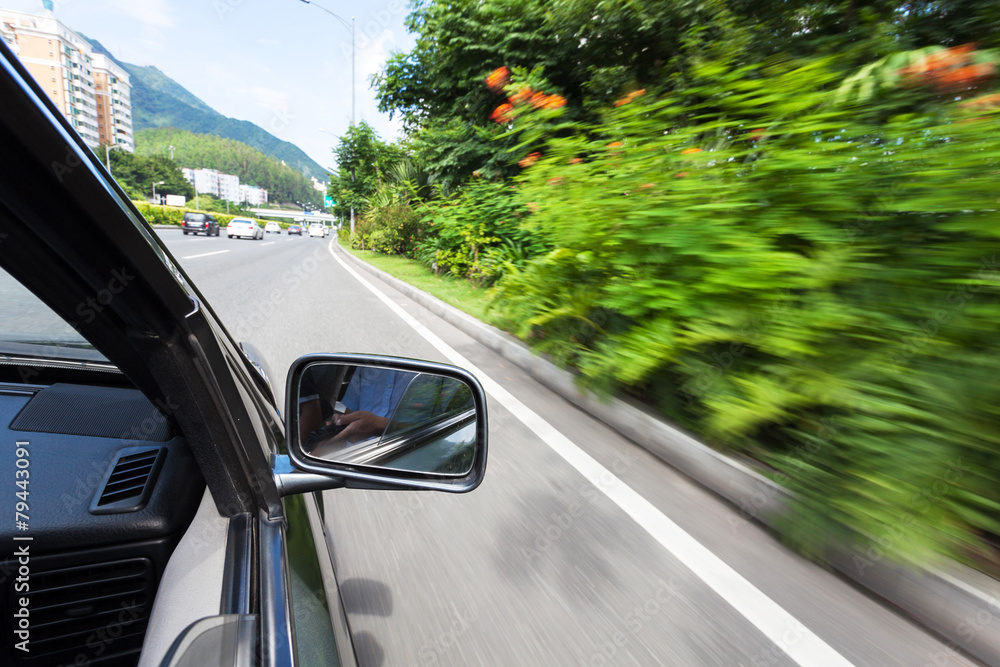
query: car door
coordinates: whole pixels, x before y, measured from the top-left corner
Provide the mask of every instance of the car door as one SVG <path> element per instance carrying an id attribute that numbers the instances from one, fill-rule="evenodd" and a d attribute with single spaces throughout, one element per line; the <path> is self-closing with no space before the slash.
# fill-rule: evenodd
<path id="1" fill-rule="evenodd" d="M 12 354 L 0 358 L 0 390 L 41 413 L 26 425 L 2 424 L 27 462 L 33 438 L 47 442 L 49 472 L 39 472 L 33 491 L 56 521 L 44 521 L 47 563 L 62 562 L 39 573 L 57 582 L 50 590 L 65 590 L 65 577 L 87 572 L 87 599 L 72 599 L 46 627 L 89 623 L 121 562 L 140 566 L 141 595 L 154 598 L 141 626 L 112 607 L 110 621 L 58 636 L 59 660 L 96 665 L 241 665 L 352 664 L 356 663 L 317 492 L 333 488 L 424 489 L 463 493 L 481 483 L 486 463 L 486 401 L 481 385 L 464 370 L 426 362 L 359 355 L 306 355 L 292 364 L 284 406 L 290 428 L 287 432 L 264 367 L 231 338 L 209 304 L 101 164 L 4 45 L 0 46 L 0 144 L 6 148 L 0 164 L 0 269 L 71 329 L 70 342 L 45 355 Z M 372 466 L 312 455 L 299 442 L 298 409 L 302 375 L 318 369 L 345 376 L 363 365 L 409 376 L 425 373 L 455 381 L 471 393 L 475 427 L 468 443 L 467 469 L 445 475 L 421 466 Z M 61 489 L 48 479 L 81 479 L 73 455 L 60 456 L 58 448 L 97 415 L 105 429 L 88 428 L 88 442 L 73 441 L 76 455 L 100 448 L 97 494 L 89 508 L 81 501 L 54 509 Z M 8 546 L 31 538 L 1 526 L 0 606 L 24 608 L 25 620 L 9 614 L 0 620 L 8 637 L 17 629 L 30 641 L 30 613 L 37 591 L 13 596 L 19 556 Z M 136 410 L 173 442 L 174 450 L 148 442 L 151 433 L 114 430 L 119 413 Z M 203 494 L 178 521 L 165 521 L 154 509 L 170 514 L 172 496 L 192 486 Z M 100 505 L 123 489 L 131 493 L 137 483 L 141 501 L 119 513 Z M 170 528 L 154 558 L 131 558 L 160 527 Z M 143 640 L 141 647 L 120 648 L 126 624 Z M 137 482 L 133 456 L 145 457 L 148 468 Z M 39 664 L 11 649 L 9 664 Z M 422 443 L 395 438 L 392 451 Z M 79 342 L 89 342 L 96 357 L 83 355 Z M 0 509 L 16 509 L 8 497 L 2 497 Z M 105 543 L 91 540 L 93 530 L 103 531 Z M 173 461 L 194 460 L 184 471 Z M 81 409 L 79 394 L 92 402 Z"/>
<path id="2" fill-rule="evenodd" d="M 225 524 L 225 562 L 219 577 L 218 617 L 187 628 L 162 658 L 184 665 L 187 638 L 240 638 L 230 657 L 234 664 L 292 665 L 314 653 L 299 648 L 294 624 L 299 618 L 303 637 L 336 652 L 323 658 L 351 664 L 353 653 L 344 632 L 338 646 L 331 620 L 338 618 L 336 584 L 316 503 L 311 494 L 282 500 L 275 485 L 271 465 L 283 442 L 283 425 L 267 385 L 225 331 L 214 312 L 93 155 L 8 50 L 0 44 L 0 144 L 5 147 L 0 173 L 0 266 L 89 341 L 164 414 L 189 445 L 212 502 L 208 513 Z M 160 588 L 153 606 L 153 623 L 158 605 L 173 592 Z M 84 364 L 67 361 L 80 378 L 90 379 Z M 194 539 L 218 547 L 219 539 L 195 535 Z M 164 601 L 165 616 L 178 617 Z M 289 539 L 305 548 L 289 549 Z M 87 662 L 101 665 L 100 655 Z"/>

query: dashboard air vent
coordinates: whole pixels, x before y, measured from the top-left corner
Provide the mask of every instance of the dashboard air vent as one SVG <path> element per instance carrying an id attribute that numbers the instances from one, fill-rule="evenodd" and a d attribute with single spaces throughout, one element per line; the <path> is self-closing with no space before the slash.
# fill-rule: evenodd
<path id="1" fill-rule="evenodd" d="M 30 657 L 26 658 L 30 664 L 104 664 L 102 660 L 136 654 L 141 648 L 155 591 L 152 563 L 148 558 L 131 559 L 35 573 L 31 574 L 30 608 L 31 620 Z"/>
<path id="2" fill-rule="evenodd" d="M 162 447 L 131 447 L 119 451 L 89 509 L 94 514 L 126 513 L 141 510 L 149 500 L 158 473 L 166 454 L 166 449 Z"/>

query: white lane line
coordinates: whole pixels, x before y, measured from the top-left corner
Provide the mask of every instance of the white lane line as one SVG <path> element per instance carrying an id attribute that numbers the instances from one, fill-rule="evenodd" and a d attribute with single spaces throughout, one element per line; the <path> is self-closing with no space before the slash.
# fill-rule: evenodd
<path id="1" fill-rule="evenodd" d="M 183 257 L 180 259 L 184 260 L 197 258 L 227 253 L 230 251 L 228 250 L 221 250 L 212 252 L 204 253 Z"/>
<path id="2" fill-rule="evenodd" d="M 469 361 L 349 266 L 334 252 L 332 239 L 327 248 L 336 261 L 402 319 L 453 363 L 473 372 L 492 396 L 654 538 L 669 552 L 725 600 L 779 648 L 801 666 L 844 667 L 853 665 L 799 621 L 675 523 L 652 504 Z"/>
<path id="3" fill-rule="evenodd" d="M 263 244 L 261 244 L 261 247 L 274 244 L 275 242 L 273 241 L 271 242 L 267 242 Z"/>

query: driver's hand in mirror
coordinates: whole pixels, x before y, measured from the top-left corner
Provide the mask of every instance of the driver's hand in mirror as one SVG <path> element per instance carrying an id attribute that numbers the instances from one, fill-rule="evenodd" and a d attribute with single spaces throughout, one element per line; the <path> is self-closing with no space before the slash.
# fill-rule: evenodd
<path id="1" fill-rule="evenodd" d="M 339 426 L 346 426 L 343 430 L 330 440 L 335 442 L 358 439 L 380 435 L 385 431 L 390 421 L 387 417 L 377 415 L 365 410 L 356 410 L 335 416 L 334 422 Z"/>

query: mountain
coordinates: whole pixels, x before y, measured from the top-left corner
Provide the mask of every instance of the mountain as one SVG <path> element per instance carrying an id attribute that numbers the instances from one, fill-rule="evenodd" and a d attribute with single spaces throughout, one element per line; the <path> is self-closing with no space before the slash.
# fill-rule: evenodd
<path id="1" fill-rule="evenodd" d="M 310 181 L 300 172 L 259 150 L 239 141 L 206 134 L 197 134 L 172 128 L 148 128 L 135 132 L 136 155 L 148 157 L 155 156 L 167 156 L 173 151 L 175 163 L 185 167 L 213 169 L 238 176 L 241 183 L 267 188 L 270 202 L 321 202 L 322 194 L 315 191 Z"/>
<path id="2" fill-rule="evenodd" d="M 295 145 L 279 139 L 253 123 L 223 116 L 154 66 L 138 66 L 118 60 L 98 41 L 81 34 L 92 46 L 95 52 L 103 54 L 121 66 L 130 76 L 133 117 L 133 128 L 136 132 L 149 128 L 172 127 L 196 133 L 214 135 L 244 143 L 280 160 L 308 177 L 315 177 L 324 182 L 328 178 L 326 170 Z"/>

